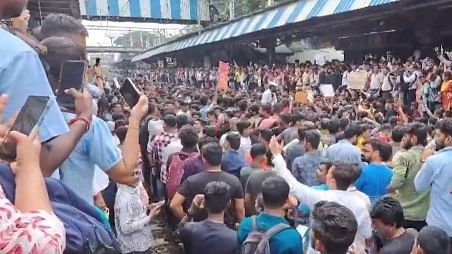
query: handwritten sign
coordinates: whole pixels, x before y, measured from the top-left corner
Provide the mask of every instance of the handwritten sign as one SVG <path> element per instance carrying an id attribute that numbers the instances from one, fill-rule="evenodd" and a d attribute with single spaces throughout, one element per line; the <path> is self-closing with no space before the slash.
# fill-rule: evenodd
<path id="1" fill-rule="evenodd" d="M 348 77 L 349 81 L 349 88 L 355 90 L 363 90 L 366 84 L 368 77 L 368 76 L 367 72 L 357 70 L 359 71 L 354 71 L 350 73 Z"/>

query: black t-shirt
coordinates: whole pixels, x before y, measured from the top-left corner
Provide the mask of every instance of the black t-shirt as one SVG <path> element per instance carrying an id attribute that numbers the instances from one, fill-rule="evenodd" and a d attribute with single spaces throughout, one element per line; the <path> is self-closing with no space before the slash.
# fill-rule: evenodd
<path id="1" fill-rule="evenodd" d="M 271 176 L 275 176 L 277 174 L 273 171 L 263 170 L 258 170 L 251 173 L 246 184 L 245 190 L 245 194 L 246 193 L 252 194 L 250 195 L 255 198 L 256 196 L 262 192 L 262 184 L 264 180 Z"/>
<path id="2" fill-rule="evenodd" d="M 416 232 L 412 229 L 408 229 L 405 233 L 394 239 L 383 241 L 378 236 L 374 236 L 374 243 L 376 248 L 371 248 L 374 250 L 370 253 L 389 254 L 410 254 L 416 237 Z M 379 248 L 379 253 L 378 251 Z"/>
<path id="3" fill-rule="evenodd" d="M 217 181 L 217 182 L 221 181 L 226 183 L 230 186 L 231 190 L 231 196 L 232 200 L 237 199 L 243 199 L 243 192 L 240 181 L 237 177 L 230 174 L 222 171 L 218 172 L 211 172 L 205 171 L 189 177 L 183 182 L 178 192 L 185 197 L 184 210 L 187 211 L 191 204 L 194 197 L 198 194 L 203 194 L 206 185 L 211 182 Z M 230 226 L 234 225 L 236 221 L 233 202 L 232 203 L 227 210 L 225 214 L 225 223 Z M 194 217 L 194 221 L 199 221 L 203 220 L 207 218 L 207 214 L 205 212 L 201 214 Z"/>
<path id="4" fill-rule="evenodd" d="M 196 254 L 200 253 L 207 254 L 234 254 L 239 252 L 239 245 L 236 231 L 228 228 L 223 224 L 216 223 L 206 220 L 205 221 L 188 223 L 184 225 L 180 233 L 181 240 L 184 245 L 185 254 Z"/>
<path id="5" fill-rule="evenodd" d="M 277 174 L 273 171 L 263 170 L 257 170 L 252 172 L 248 178 L 248 180 L 246 183 L 245 189 L 245 193 L 249 194 L 250 196 L 250 202 L 252 203 L 247 203 L 246 212 L 246 216 L 250 216 L 256 214 L 257 214 L 257 212 L 255 206 L 256 201 L 257 197 L 261 192 L 262 194 L 262 183 L 269 177 L 274 176 Z"/>

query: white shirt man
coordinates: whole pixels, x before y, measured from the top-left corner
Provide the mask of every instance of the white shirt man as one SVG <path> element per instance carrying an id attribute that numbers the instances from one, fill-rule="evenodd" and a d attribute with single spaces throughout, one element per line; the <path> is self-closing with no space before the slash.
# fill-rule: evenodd
<path id="1" fill-rule="evenodd" d="M 384 80 L 384 76 L 381 72 L 375 73 L 375 72 L 371 74 L 370 79 L 370 89 L 373 90 L 379 90 L 381 87 Z"/>
<path id="2" fill-rule="evenodd" d="M 246 160 L 250 152 L 252 145 L 250 137 L 247 137 L 241 136 L 241 140 L 240 147 L 238 151 L 241 156 Z"/>
<path id="3" fill-rule="evenodd" d="M 365 245 L 365 239 L 370 239 L 372 235 L 371 220 L 366 202 L 353 191 L 331 190 L 325 191 L 312 189 L 312 188 L 297 181 L 297 180 L 287 168 L 285 161 L 281 154 L 280 154 L 273 157 L 274 170 L 282 177 L 286 180 L 289 185 L 291 190 L 291 194 L 295 196 L 298 200 L 308 207 L 312 211 L 316 203 L 320 201 L 333 201 L 345 206 L 351 210 L 355 216 L 358 223 L 358 229 L 353 246 L 354 246 L 356 253 L 364 253 Z"/>
<path id="4" fill-rule="evenodd" d="M 261 104 L 271 104 L 272 102 L 272 92 L 270 88 L 267 88 L 263 93 L 262 95 Z"/>

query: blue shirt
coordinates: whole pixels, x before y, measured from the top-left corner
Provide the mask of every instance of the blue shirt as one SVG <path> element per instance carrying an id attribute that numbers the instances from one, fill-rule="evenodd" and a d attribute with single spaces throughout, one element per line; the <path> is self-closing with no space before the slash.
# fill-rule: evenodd
<path id="1" fill-rule="evenodd" d="M 32 95 L 39 96 L 49 96 L 51 105 L 39 129 L 40 139 L 43 142 L 69 131 L 69 129 L 58 106 L 39 57 L 33 49 L 20 39 L 0 27 L 0 94 L 6 94 L 9 98 L 2 120 L 5 122 L 20 111 L 28 96 Z"/>
<path id="2" fill-rule="evenodd" d="M 350 143 L 350 141 L 344 139 L 335 144 L 334 144 L 327 148 L 325 156 L 328 160 L 335 162 L 340 162 L 357 163 L 361 164 L 361 152 L 357 147 Z"/>
<path id="3" fill-rule="evenodd" d="M 205 119 L 206 121 L 208 113 L 211 111 L 212 111 L 213 107 L 212 105 L 205 105 L 207 106 L 203 106 L 199 111 L 202 118 L 203 119 Z"/>
<path id="4" fill-rule="evenodd" d="M 93 183 L 95 164 L 106 173 L 122 160 L 122 156 L 120 150 L 113 142 L 111 133 L 106 123 L 101 119 L 94 116 L 89 130 L 83 136 L 74 150 L 66 160 L 60 167 L 60 180 L 64 183 L 82 198 L 86 200 L 88 203 L 93 204 Z M 68 121 L 74 117 L 74 115 L 69 113 L 64 113 L 65 117 Z"/>
<path id="5" fill-rule="evenodd" d="M 417 192 L 424 192 L 430 189 L 430 204 L 426 220 L 429 225 L 438 227 L 446 231 L 449 237 L 452 237 L 452 167 L 451 169 L 452 161 L 452 147 L 448 147 L 441 150 L 437 153 L 428 158 L 414 179 L 415 188 Z"/>
<path id="6" fill-rule="evenodd" d="M 291 228 L 292 229 L 287 229 L 280 232 L 275 235 L 269 240 L 270 248 L 272 254 L 298 254 L 303 253 L 303 246 L 302 239 L 300 235 L 295 229 Z M 289 224 L 283 217 L 275 216 L 263 212 L 257 215 L 256 222 L 257 230 L 264 232 L 268 230 L 272 227 L 280 223 Z M 248 217 L 241 222 L 237 232 L 239 241 L 241 244 L 245 241 L 247 236 L 252 230 L 252 217 Z"/>
<path id="7" fill-rule="evenodd" d="M 292 142 L 288 144 L 284 152 L 288 168 L 292 169 L 294 160 L 298 157 L 301 156 L 303 156 L 305 152 L 303 147 L 302 146 L 299 141 L 292 141 Z"/>
<path id="8" fill-rule="evenodd" d="M 239 177 L 240 175 L 240 171 L 242 168 L 247 166 L 247 165 L 244 159 L 240 154 L 238 151 L 231 149 L 227 150 L 223 153 L 223 154 L 221 166 L 222 170 L 231 174 L 235 175 Z"/>
<path id="9" fill-rule="evenodd" d="M 306 153 L 302 156 L 296 158 L 293 162 L 292 168 L 292 172 L 295 177 L 300 182 L 306 185 L 311 186 L 319 185 L 320 184 L 317 179 L 317 170 L 320 166 L 320 155 L 317 151 L 313 153 Z"/>
<path id="10" fill-rule="evenodd" d="M 382 196 L 386 194 L 386 190 L 391 181 L 393 174 L 392 170 L 388 166 L 384 164 L 373 164 L 371 163 L 363 168 L 360 176 L 355 183 L 355 187 L 360 191 L 368 195 L 372 203 L 374 203 L 379 200 Z"/>

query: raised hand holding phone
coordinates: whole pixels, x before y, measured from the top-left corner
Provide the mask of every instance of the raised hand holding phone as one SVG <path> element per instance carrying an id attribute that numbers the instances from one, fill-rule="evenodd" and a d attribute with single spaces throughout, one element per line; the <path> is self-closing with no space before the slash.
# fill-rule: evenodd
<path id="1" fill-rule="evenodd" d="M 39 169 L 40 145 L 38 133 L 36 131 L 34 137 L 28 137 L 25 135 L 16 131 L 9 132 L 9 130 L 12 126 L 14 122 L 14 119 L 10 119 L 7 124 L 0 124 L 0 135 L 3 139 L 7 134 L 8 141 L 14 143 L 16 146 L 16 160 L 13 164 L 13 168 L 20 173 L 25 169 L 35 168 Z M 2 119 L 4 110 L 6 108 L 8 101 L 8 97 L 5 95 L 0 95 L 0 119 Z"/>
<path id="2" fill-rule="evenodd" d="M 45 116 L 50 106 L 51 101 L 49 97 L 45 96 L 28 96 L 28 97 L 25 103 L 22 107 L 19 113 L 12 126 L 8 131 L 8 132 L 1 141 L 0 148 L 0 158 L 7 161 L 16 161 L 16 145 L 13 140 L 9 140 L 9 135 L 11 131 L 16 131 L 32 138 L 37 135 L 37 131 Z"/>
<path id="3" fill-rule="evenodd" d="M 138 122 L 139 123 L 144 117 L 147 114 L 148 110 L 149 102 L 147 96 L 143 95 L 141 95 L 138 101 L 131 111 L 131 116 L 130 116 L 132 120 L 137 120 Z"/>
<path id="4" fill-rule="evenodd" d="M 133 108 L 138 102 L 140 98 L 140 93 L 130 78 L 127 78 L 123 83 L 119 90 L 120 93 L 129 107 Z"/>
<path id="5" fill-rule="evenodd" d="M 16 156 L 15 161 L 11 165 L 16 175 L 22 174 L 26 174 L 29 170 L 33 170 L 35 169 L 40 172 L 40 154 L 41 144 L 39 140 L 39 136 L 37 132 L 32 136 L 27 136 L 17 131 L 11 131 L 8 136 L 8 141 L 16 145 Z"/>
<path id="6" fill-rule="evenodd" d="M 86 65 L 85 61 L 67 61 L 63 63 L 61 70 L 58 90 L 56 95 L 58 103 L 60 106 L 70 110 L 74 110 L 74 97 L 65 92 L 69 89 L 74 89 L 78 91 L 81 91 L 83 87 L 83 81 L 86 69 Z"/>
<path id="7" fill-rule="evenodd" d="M 94 112 L 93 111 L 93 103 L 91 95 L 86 91 L 81 92 L 73 88 L 66 90 L 65 93 L 73 97 L 74 99 L 75 113 L 78 117 L 82 117 L 86 118 L 90 120 L 91 119 Z"/>

